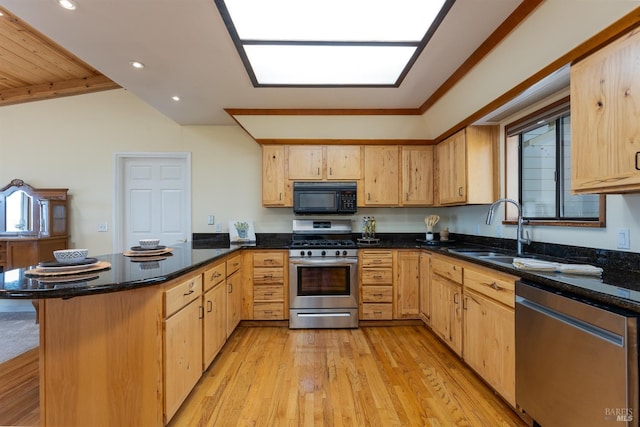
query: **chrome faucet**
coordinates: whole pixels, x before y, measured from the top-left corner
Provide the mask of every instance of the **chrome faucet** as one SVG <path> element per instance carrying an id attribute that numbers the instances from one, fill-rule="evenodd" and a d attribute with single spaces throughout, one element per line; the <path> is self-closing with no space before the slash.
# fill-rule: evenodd
<path id="1" fill-rule="evenodd" d="M 515 204 L 518 212 L 517 235 L 517 256 L 523 256 L 522 248 L 522 244 L 530 244 L 531 242 L 528 231 L 526 234 L 526 238 L 523 228 L 523 223 L 522 210 L 520 204 L 516 201 L 512 199 L 507 198 L 503 198 L 494 202 L 490 207 L 487 215 L 486 222 L 489 226 L 492 222 L 495 208 L 502 202 Z"/>

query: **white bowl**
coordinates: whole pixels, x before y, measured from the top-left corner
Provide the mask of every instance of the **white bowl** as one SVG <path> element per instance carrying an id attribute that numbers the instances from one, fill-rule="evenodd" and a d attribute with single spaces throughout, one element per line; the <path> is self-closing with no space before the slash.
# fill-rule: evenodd
<path id="1" fill-rule="evenodd" d="M 83 260 L 87 257 L 88 253 L 88 249 L 68 249 L 64 250 L 57 250 L 53 252 L 55 258 L 58 262 L 63 263 L 73 263 L 78 262 Z"/>
<path id="2" fill-rule="evenodd" d="M 158 239 L 140 239 L 139 242 L 140 247 L 144 249 L 155 249 L 159 244 L 160 240 Z"/>

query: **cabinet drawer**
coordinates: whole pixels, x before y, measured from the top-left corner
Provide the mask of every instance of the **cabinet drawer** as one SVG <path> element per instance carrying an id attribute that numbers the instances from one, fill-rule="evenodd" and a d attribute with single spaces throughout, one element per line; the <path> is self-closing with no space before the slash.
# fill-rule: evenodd
<path id="1" fill-rule="evenodd" d="M 392 304 L 388 303 L 363 303 L 362 306 L 362 320 L 392 320 L 393 315 Z"/>
<path id="2" fill-rule="evenodd" d="M 253 254 L 253 263 L 254 267 L 280 267 L 284 266 L 284 253 L 278 252 L 269 252 L 267 253 L 257 253 Z"/>
<path id="3" fill-rule="evenodd" d="M 383 284 L 390 285 L 392 284 L 393 273 L 391 268 L 368 268 L 362 270 L 362 284 L 366 286 L 367 285 Z"/>
<path id="4" fill-rule="evenodd" d="M 253 291 L 254 295 L 254 301 L 284 301 L 284 289 L 283 285 L 262 285 L 260 286 L 255 286 Z"/>
<path id="5" fill-rule="evenodd" d="M 475 290 L 477 292 L 504 304 L 510 307 L 515 307 L 515 282 L 516 278 L 495 273 L 489 271 L 484 272 L 466 268 L 464 272 L 464 287 Z"/>
<path id="6" fill-rule="evenodd" d="M 211 288 L 225 279 L 226 275 L 226 265 L 223 261 L 221 263 L 211 268 L 207 269 L 204 273 L 204 289 L 205 291 Z"/>
<path id="7" fill-rule="evenodd" d="M 462 283 L 463 275 L 463 269 L 460 265 L 456 265 L 449 261 L 445 258 L 433 257 L 431 264 L 432 273 L 434 273 L 460 284 Z"/>
<path id="8" fill-rule="evenodd" d="M 190 279 L 175 285 L 165 290 L 164 295 L 164 307 L 165 319 L 192 301 L 198 298 L 202 295 L 202 275 L 198 275 Z"/>
<path id="9" fill-rule="evenodd" d="M 361 252 L 361 260 L 363 268 L 374 267 L 392 267 L 393 260 L 392 251 L 371 251 L 365 250 Z"/>
<path id="10" fill-rule="evenodd" d="M 253 280 L 255 285 L 268 284 L 280 284 L 284 283 L 284 269 L 280 267 L 274 268 L 254 268 L 253 273 Z"/>
<path id="11" fill-rule="evenodd" d="M 392 286 L 362 286 L 362 299 L 363 303 L 393 303 L 393 290 Z"/>
<path id="12" fill-rule="evenodd" d="M 280 320 L 284 319 L 284 304 L 281 302 L 271 302 L 267 303 L 254 303 L 254 319 L 259 320 Z"/>
<path id="13" fill-rule="evenodd" d="M 233 257 L 226 261 L 226 273 L 227 277 L 229 276 L 240 269 L 242 261 L 242 255 L 237 255 Z"/>

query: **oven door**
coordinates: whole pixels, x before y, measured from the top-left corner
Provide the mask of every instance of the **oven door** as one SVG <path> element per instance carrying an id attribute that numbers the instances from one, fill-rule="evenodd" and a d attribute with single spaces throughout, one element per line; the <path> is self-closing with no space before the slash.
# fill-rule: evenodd
<path id="1" fill-rule="evenodd" d="M 290 296 L 289 327 L 293 329 L 300 328 L 358 328 L 358 287 L 357 258 L 318 258 L 290 259 Z"/>
<path id="2" fill-rule="evenodd" d="M 358 262 L 357 258 L 302 258 L 300 259 L 290 259 L 290 309 L 304 309 L 308 308 L 319 309 L 334 309 L 345 308 L 358 309 L 358 283 L 357 268 Z"/>

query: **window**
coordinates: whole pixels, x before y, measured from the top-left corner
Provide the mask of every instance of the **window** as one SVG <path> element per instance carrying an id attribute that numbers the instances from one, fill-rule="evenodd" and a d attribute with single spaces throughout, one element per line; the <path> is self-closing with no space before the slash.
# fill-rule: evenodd
<path id="1" fill-rule="evenodd" d="M 571 119 L 569 98 L 565 98 L 516 122 L 506 126 L 507 148 L 507 178 L 513 177 L 511 184 L 507 186 L 508 197 L 514 198 L 519 201 L 522 207 L 523 216 L 530 224 L 604 226 L 604 196 L 596 195 L 575 195 L 571 193 Z M 513 215 L 508 210 L 507 215 L 508 220 L 514 219 Z"/>

